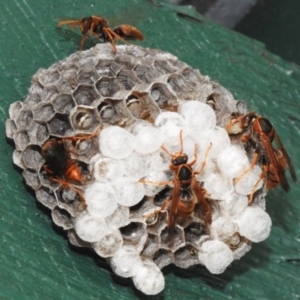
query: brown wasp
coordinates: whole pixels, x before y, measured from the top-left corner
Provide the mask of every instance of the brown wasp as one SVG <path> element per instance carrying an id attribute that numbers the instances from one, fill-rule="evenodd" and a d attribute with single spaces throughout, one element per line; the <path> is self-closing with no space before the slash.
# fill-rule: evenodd
<path id="1" fill-rule="evenodd" d="M 146 184 L 157 184 L 162 185 L 173 184 L 174 186 L 171 197 L 165 201 L 158 212 L 164 210 L 169 204 L 168 213 L 169 211 L 168 224 L 169 230 L 174 228 L 177 217 L 185 218 L 191 215 L 194 211 L 195 206 L 198 202 L 204 219 L 206 224 L 211 224 L 212 220 L 212 212 L 209 204 L 205 197 L 206 190 L 199 184 L 195 177 L 195 175 L 201 174 L 205 166 L 208 152 L 211 147 L 211 143 L 206 152 L 204 161 L 203 161 L 199 171 L 194 171 L 192 167 L 197 161 L 197 144 L 195 144 L 194 159 L 192 162 L 188 163 L 188 158 L 187 154 L 183 152 L 183 148 L 182 131 L 180 133 L 180 142 L 181 148 L 179 152 L 172 154 L 164 147 L 160 147 L 171 157 L 171 164 L 169 167 L 174 173 L 174 179 L 171 181 L 154 183 L 144 180 L 140 181 Z"/>
<path id="2" fill-rule="evenodd" d="M 266 179 L 266 188 L 269 189 L 273 188 L 280 184 L 286 193 L 291 189 L 285 175 L 286 168 L 289 167 L 290 173 L 293 181 L 296 183 L 297 179 L 295 171 L 291 161 L 279 137 L 270 121 L 263 117 L 258 115 L 254 112 L 250 112 L 240 116 L 234 116 L 226 127 L 227 132 L 231 135 L 236 135 L 241 134 L 241 141 L 248 144 L 254 151 L 250 167 L 241 174 L 235 181 L 236 182 L 240 179 L 257 164 L 262 167 L 262 172 L 259 179 L 254 186 L 254 190 L 260 180 Z M 253 191 L 250 196 L 249 203 L 252 203 Z M 278 145 L 278 149 L 273 146 L 274 140 Z"/>
<path id="3" fill-rule="evenodd" d="M 72 185 L 81 185 L 84 183 L 85 179 L 82 173 L 82 171 L 77 160 L 72 158 L 71 155 L 77 156 L 78 155 L 66 147 L 65 140 L 76 141 L 84 140 L 92 138 L 98 134 L 101 128 L 98 129 L 92 134 L 84 136 L 77 136 L 58 138 L 51 138 L 44 143 L 42 147 L 42 154 L 46 162 L 43 166 L 43 169 L 48 173 L 50 180 L 58 183 L 65 187 L 72 189 L 78 194 L 84 206 L 86 206 L 86 202 L 82 192 L 77 188 Z"/>
<path id="4" fill-rule="evenodd" d="M 100 39 L 100 41 L 106 42 L 110 42 L 112 45 L 114 54 L 116 50 L 115 40 L 120 40 L 127 44 L 130 44 L 125 40 L 129 39 L 134 40 L 144 40 L 143 34 L 136 28 L 132 26 L 127 24 L 123 24 L 118 26 L 113 29 L 110 28 L 108 20 L 100 16 L 91 16 L 89 17 L 85 17 L 81 19 L 65 20 L 58 23 L 58 26 L 70 25 L 72 30 L 77 26 L 79 26 L 83 36 L 82 36 L 80 44 L 79 50 L 82 50 L 85 40 L 87 36 L 94 36 Z"/>

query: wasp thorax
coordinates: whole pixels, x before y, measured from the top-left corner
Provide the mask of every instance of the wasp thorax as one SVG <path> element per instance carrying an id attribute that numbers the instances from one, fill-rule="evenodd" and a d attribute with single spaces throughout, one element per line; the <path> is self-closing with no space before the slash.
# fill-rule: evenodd
<path id="1" fill-rule="evenodd" d="M 259 123 L 261 129 L 265 134 L 270 135 L 274 132 L 274 128 L 272 124 L 269 120 L 260 117 L 260 118 L 257 119 L 257 120 Z M 274 137 L 274 134 L 273 135 Z"/>

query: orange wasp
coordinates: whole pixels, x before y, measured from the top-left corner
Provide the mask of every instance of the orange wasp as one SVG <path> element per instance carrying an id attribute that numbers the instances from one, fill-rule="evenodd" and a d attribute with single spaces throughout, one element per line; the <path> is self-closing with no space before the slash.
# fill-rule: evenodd
<path id="1" fill-rule="evenodd" d="M 82 171 L 79 166 L 78 161 L 72 158 L 70 154 L 78 155 L 67 148 L 64 142 L 66 140 L 76 141 L 80 140 L 84 140 L 92 138 L 98 134 L 100 130 L 100 128 L 93 133 L 93 134 L 85 136 L 81 136 L 65 137 L 61 139 L 57 138 L 52 138 L 48 140 L 43 144 L 42 149 L 42 154 L 46 162 L 43 166 L 43 168 L 49 175 L 50 180 L 58 183 L 66 187 L 73 189 L 79 196 L 84 206 L 86 206 L 86 202 L 82 192 L 72 184 L 81 185 L 85 182 L 83 174 L 82 176 Z"/>
<path id="2" fill-rule="evenodd" d="M 234 117 L 226 127 L 227 132 L 231 135 L 241 134 L 241 142 L 249 142 L 251 147 L 254 149 L 254 153 L 250 167 L 241 174 L 235 181 L 236 182 L 240 179 L 257 164 L 262 167 L 262 172 L 259 179 L 254 186 L 254 190 L 261 179 L 266 179 L 266 188 L 269 189 L 273 188 L 280 184 L 286 193 L 289 191 L 290 187 L 285 175 L 286 168 L 289 167 L 290 173 L 293 181 L 296 183 L 297 179 L 295 171 L 291 161 L 279 137 L 270 121 L 263 117 L 258 115 L 254 112 L 250 112 L 245 115 Z M 278 149 L 273 146 L 274 139 L 278 145 Z M 253 191 L 248 202 L 252 204 Z"/>
<path id="3" fill-rule="evenodd" d="M 95 36 L 104 42 L 110 42 L 112 45 L 114 54 L 116 50 L 115 40 L 120 40 L 127 44 L 130 44 L 125 40 L 129 39 L 136 40 L 144 40 L 143 34 L 136 28 L 132 26 L 127 24 L 123 24 L 118 26 L 113 29 L 110 28 L 108 20 L 100 16 L 91 16 L 89 17 L 85 17 L 81 19 L 77 20 L 64 20 L 58 23 L 58 26 L 70 25 L 72 30 L 77 26 L 79 26 L 83 36 L 82 36 L 79 49 L 81 51 L 84 43 L 87 36 Z"/>
<path id="4" fill-rule="evenodd" d="M 173 184 L 174 186 L 171 197 L 164 202 L 159 211 L 154 212 L 154 214 L 165 209 L 170 204 L 168 211 L 169 212 L 168 221 L 169 230 L 174 228 L 177 216 L 185 218 L 191 215 L 194 211 L 195 206 L 198 202 L 204 219 L 206 224 L 211 224 L 212 220 L 212 212 L 209 204 L 205 197 L 206 190 L 199 184 L 195 177 L 195 175 L 201 174 L 206 164 L 206 158 L 211 146 L 206 150 L 205 158 L 199 171 L 194 172 L 192 167 L 197 161 L 197 145 L 195 145 L 194 158 L 192 162 L 188 163 L 188 156 L 183 151 L 182 130 L 180 133 L 180 137 L 181 151 L 174 154 L 169 153 L 167 149 L 162 146 L 161 148 L 169 155 L 171 156 L 171 164 L 169 167 L 174 173 L 174 180 L 167 182 L 158 182 L 157 184 L 162 185 Z M 156 183 L 144 180 L 140 181 L 146 184 L 156 184 Z"/>

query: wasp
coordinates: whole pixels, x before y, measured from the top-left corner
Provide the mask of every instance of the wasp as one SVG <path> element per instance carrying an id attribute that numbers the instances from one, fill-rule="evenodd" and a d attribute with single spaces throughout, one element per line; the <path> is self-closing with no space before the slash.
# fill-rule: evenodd
<path id="1" fill-rule="evenodd" d="M 198 202 L 202 213 L 205 224 L 211 224 L 212 220 L 212 210 L 205 196 L 206 191 L 198 182 L 195 176 L 202 173 L 206 163 L 207 155 L 212 145 L 211 143 L 206 152 L 204 160 L 199 170 L 200 171 L 194 171 L 192 167 L 197 161 L 197 153 L 198 147 L 195 143 L 194 160 L 188 164 L 188 156 L 183 151 L 182 130 L 180 133 L 180 142 L 181 148 L 179 152 L 172 154 L 164 147 L 160 147 L 171 157 L 171 164 L 169 167 L 174 173 L 174 180 L 167 182 L 159 182 L 156 184 L 162 185 L 173 184 L 174 186 L 172 193 L 169 199 L 166 200 L 158 212 L 165 210 L 168 205 L 168 225 L 169 229 L 174 229 L 176 220 L 179 217 L 185 218 L 190 216 L 194 212 L 195 206 Z M 144 180 L 140 181 L 146 184 L 155 184 L 155 183 Z"/>
<path id="2" fill-rule="evenodd" d="M 94 132 L 96 133 L 84 136 L 77 136 L 60 138 L 51 138 L 44 143 L 42 147 L 42 155 L 45 159 L 45 163 L 42 168 L 48 173 L 50 180 L 58 183 L 65 187 L 73 189 L 78 195 L 82 202 L 85 207 L 86 203 L 83 193 L 77 188 L 73 185 L 82 185 L 85 181 L 86 178 L 83 176 L 82 171 L 77 160 L 71 157 L 72 153 L 75 157 L 77 154 L 72 151 L 66 146 L 65 142 L 66 140 L 77 141 L 84 140 L 92 138 L 98 134 L 100 130 L 100 128 Z"/>
<path id="3" fill-rule="evenodd" d="M 123 24 L 118 26 L 113 29 L 110 28 L 108 20 L 100 16 L 92 16 L 88 17 L 85 17 L 81 19 L 67 20 L 59 21 L 58 26 L 70 25 L 72 30 L 77 26 L 79 26 L 82 33 L 82 37 L 80 43 L 79 50 L 81 51 L 83 47 L 86 37 L 91 36 L 97 37 L 101 41 L 106 42 L 110 42 L 112 46 L 114 54 L 116 50 L 115 40 L 120 40 L 125 43 L 130 44 L 125 40 L 144 40 L 144 37 L 140 30 L 137 29 L 137 28 L 127 24 Z"/>
<path id="4" fill-rule="evenodd" d="M 250 167 L 241 174 L 235 181 L 236 182 L 240 179 L 257 164 L 262 167 L 262 172 L 258 181 L 255 183 L 254 190 L 260 180 L 266 179 L 266 188 L 269 189 L 273 188 L 280 184 L 284 191 L 287 192 L 291 189 L 285 175 L 285 171 L 288 167 L 293 181 L 296 182 L 297 180 L 296 174 L 292 162 L 283 145 L 271 122 L 265 118 L 253 112 L 252 112 L 239 116 L 234 116 L 226 127 L 227 132 L 231 135 L 241 135 L 240 140 L 249 146 L 254 149 L 252 161 Z M 253 191 L 250 196 L 249 203 L 252 203 Z M 274 140 L 277 144 L 277 149 L 273 144 Z"/>

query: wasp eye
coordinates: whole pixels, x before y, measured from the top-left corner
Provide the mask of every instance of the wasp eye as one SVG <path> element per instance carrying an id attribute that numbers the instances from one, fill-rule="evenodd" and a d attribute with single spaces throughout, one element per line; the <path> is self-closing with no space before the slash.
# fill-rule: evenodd
<path id="1" fill-rule="evenodd" d="M 188 159 L 188 156 L 184 153 L 183 153 L 179 155 L 174 157 L 171 161 L 173 165 L 177 166 L 183 164 L 187 163 Z"/>

